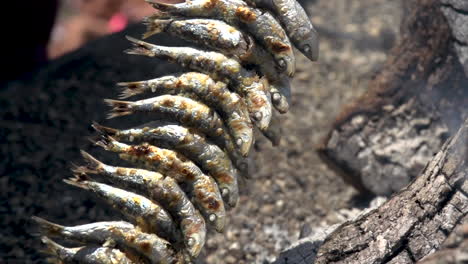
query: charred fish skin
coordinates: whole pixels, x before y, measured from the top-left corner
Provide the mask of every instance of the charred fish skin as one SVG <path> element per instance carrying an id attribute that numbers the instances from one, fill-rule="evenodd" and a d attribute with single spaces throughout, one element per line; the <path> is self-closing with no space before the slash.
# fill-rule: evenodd
<path id="1" fill-rule="evenodd" d="M 157 97 L 141 100 L 135 102 L 121 101 L 106 99 L 105 102 L 113 107 L 109 116 L 111 118 L 127 115 L 140 112 L 151 112 L 156 113 L 173 118 L 178 121 L 189 126 L 197 128 L 211 136 L 218 136 L 223 128 L 223 122 L 217 113 L 205 105 L 188 98 L 179 96 L 165 95 Z"/>
<path id="2" fill-rule="evenodd" d="M 190 72 L 176 75 L 166 76 L 146 81 L 134 82 L 128 82 L 118 83 L 119 86 L 124 87 L 121 97 L 125 98 L 147 92 L 152 92 L 158 94 L 166 94 L 185 95 L 195 100 L 199 99 L 205 104 L 214 108 L 221 116 L 240 150 L 243 155 L 247 155 L 253 144 L 253 128 L 246 105 L 240 96 L 230 91 L 224 83 L 220 82 L 216 82 L 206 74 L 194 72 Z"/>
<path id="3" fill-rule="evenodd" d="M 70 227 L 55 224 L 38 217 L 32 217 L 32 219 L 40 228 L 41 232 L 47 236 L 58 237 L 72 242 L 93 243 L 102 244 L 111 238 L 120 247 L 132 249 L 144 256 L 150 261 L 154 263 L 159 263 L 170 264 L 177 263 L 177 257 L 174 251 L 168 242 L 153 234 L 149 234 L 141 232 L 131 224 L 123 221 L 107 222 L 97 222 L 95 223 Z"/>
<path id="4" fill-rule="evenodd" d="M 152 35 L 164 32 L 210 49 L 218 51 L 228 56 L 232 56 L 243 62 L 249 55 L 250 51 L 250 47 L 253 43 L 253 39 L 249 38 L 240 31 L 233 27 L 222 21 L 211 19 L 190 19 L 182 18 L 160 19 L 149 17 L 144 21 L 147 26 L 147 31 L 143 36 L 144 39 Z"/>
<path id="5" fill-rule="evenodd" d="M 260 129 L 266 129 L 270 121 L 272 112 L 267 83 L 255 74 L 246 70 L 235 60 L 229 58 L 218 52 L 210 52 L 184 47 L 168 47 L 155 45 L 129 37 L 126 38 L 133 42 L 135 47 L 126 51 L 129 54 L 139 55 L 167 59 L 170 61 L 175 62 L 188 69 L 202 72 L 211 76 L 213 79 L 225 81 L 226 80 L 232 83 L 232 87 L 241 95 L 245 96 L 247 106 L 254 122 Z"/>
<path id="6" fill-rule="evenodd" d="M 113 264 L 117 263 L 122 264 L 137 264 L 131 260 L 123 253 L 117 249 L 106 247 L 88 246 L 86 247 L 70 248 L 65 247 L 53 241 L 49 238 L 44 235 L 41 239 L 42 243 L 46 246 L 46 253 L 50 255 L 59 261 L 56 263 L 72 263 L 95 264 Z"/>
<path id="7" fill-rule="evenodd" d="M 74 173 L 77 174 L 77 177 L 65 181 L 66 183 L 92 192 L 121 212 L 128 218 L 145 232 L 149 233 L 153 233 L 171 242 L 176 243 L 179 236 L 177 232 L 177 227 L 169 214 L 159 205 L 148 199 L 143 196 L 104 184 L 91 181 L 87 179 L 83 179 L 83 175 L 86 175 L 86 169 L 75 168 Z"/>
<path id="8" fill-rule="evenodd" d="M 308 58 L 312 61 L 318 60 L 319 54 L 319 37 L 317 32 L 310 21 L 303 7 L 295 0 L 248 0 L 248 2 L 253 2 L 256 6 L 266 8 L 270 10 L 277 15 L 283 26 L 284 26 L 289 37 L 295 46 L 297 48 Z"/>
<path id="9" fill-rule="evenodd" d="M 103 146 L 106 150 L 120 153 L 120 157 L 137 165 L 146 167 L 164 173 L 170 177 L 158 178 L 153 174 L 149 177 L 145 177 L 146 185 L 145 194 L 165 207 L 176 221 L 180 223 L 182 234 L 189 253 L 192 257 L 196 257 L 199 253 L 205 242 L 206 230 L 205 221 L 173 179 L 181 176 L 185 178 L 192 177 L 198 173 L 202 173 L 199 168 L 185 158 L 172 151 L 158 148 L 149 144 L 145 144 L 134 146 L 127 145 L 116 141 L 109 137 L 96 143 L 98 145 Z M 237 193 L 229 193 L 228 199 L 238 199 Z M 123 179 L 118 177 L 112 177 L 111 180 L 117 180 L 113 183 L 117 184 Z M 237 181 L 229 187 L 237 189 Z"/>
<path id="10" fill-rule="evenodd" d="M 159 125 L 153 122 L 141 128 L 130 129 L 126 130 L 114 130 L 112 137 L 119 140 L 136 142 L 137 143 L 146 142 L 164 147 L 172 148 L 185 155 L 213 178 L 217 183 L 228 204 L 233 207 L 237 204 L 238 192 L 236 187 L 237 183 L 238 173 L 226 153 L 217 146 L 206 141 L 204 137 L 183 127 L 176 125 Z M 212 200 L 209 207 L 218 208 L 217 201 Z M 232 200 L 227 198 L 232 196 Z M 151 170 L 151 165 L 148 166 Z M 217 190 L 210 190 L 212 192 Z"/>
<path id="11" fill-rule="evenodd" d="M 146 1 L 151 4 L 157 9 L 164 13 L 155 14 L 152 18 L 166 18 L 172 16 L 197 17 L 205 17 L 222 19 L 226 23 L 244 28 L 260 43 L 272 54 L 278 67 L 281 72 L 285 72 L 288 76 L 293 76 L 295 72 L 295 58 L 293 53 L 292 46 L 287 35 L 277 20 L 268 12 L 262 11 L 248 6 L 245 2 L 238 0 L 197 0 L 176 4 L 164 4 L 155 2 L 151 0 Z"/>
<path id="12" fill-rule="evenodd" d="M 222 232 L 224 228 L 226 215 L 224 205 L 220 194 L 216 184 L 211 177 L 200 174 L 192 179 L 191 177 L 185 178 L 180 177 L 176 180 L 180 183 L 189 188 L 188 192 L 190 196 L 193 196 L 192 200 L 194 204 L 210 222 L 218 232 Z M 74 174 L 100 174 L 108 177 L 113 182 L 122 187 L 134 189 L 141 193 L 150 194 L 146 189 L 148 188 L 148 182 L 153 182 L 162 181 L 163 176 L 156 172 L 139 169 L 116 167 L 104 164 L 93 157 L 89 154 L 83 151 L 82 153 L 87 163 L 83 166 L 75 168 Z M 172 240 L 178 241 L 180 236 L 179 232 L 175 229 L 171 218 L 166 222 L 163 217 L 154 220 L 159 220 L 158 226 L 167 232 L 172 234 Z"/>
<path id="13" fill-rule="evenodd" d="M 175 179 L 179 177 L 185 178 L 189 177 L 193 178 L 197 175 L 203 173 L 195 164 L 182 155 L 170 150 L 161 148 L 145 143 L 133 146 L 122 143 L 117 141 L 111 137 L 102 135 L 100 140 L 95 143 L 100 146 L 109 151 L 120 153 L 119 157 L 149 169 L 157 171 Z M 225 174 L 223 178 L 216 179 L 222 195 L 229 205 L 234 207 L 237 204 L 239 197 L 237 178 L 235 174 Z"/>

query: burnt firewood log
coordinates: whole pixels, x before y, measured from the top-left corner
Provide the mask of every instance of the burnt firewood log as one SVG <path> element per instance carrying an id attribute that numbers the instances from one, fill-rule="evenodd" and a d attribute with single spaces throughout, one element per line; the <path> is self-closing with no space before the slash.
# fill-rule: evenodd
<path id="1" fill-rule="evenodd" d="M 466 66 L 465 35 L 461 34 L 468 23 L 462 23 L 468 16 L 461 11 L 466 5 L 456 4 L 464 1 L 444 1 L 443 5 L 437 0 L 405 1 L 405 15 L 402 23 L 400 40 L 390 53 L 382 69 L 369 84 L 369 89 L 365 94 L 345 108 L 333 123 L 332 128 L 327 136 L 318 148 L 319 155 L 332 167 L 336 169 L 345 180 L 362 192 L 380 195 L 390 195 L 408 184 L 418 175 L 424 166 L 440 148 L 445 140 L 452 135 L 468 115 L 468 81 L 465 74 Z"/>

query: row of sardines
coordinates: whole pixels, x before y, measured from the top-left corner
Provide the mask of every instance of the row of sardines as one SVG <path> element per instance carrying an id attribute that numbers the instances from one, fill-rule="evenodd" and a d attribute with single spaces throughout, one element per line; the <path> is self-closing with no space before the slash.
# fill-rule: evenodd
<path id="1" fill-rule="evenodd" d="M 100 222 L 70 227 L 55 224 L 38 217 L 33 217 L 43 235 L 42 240 L 52 263 L 189 263 L 196 259 L 205 243 L 207 225 L 220 233 L 225 229 L 226 209 L 236 206 L 239 198 L 238 177 L 248 174 L 248 156 L 254 142 L 254 126 L 275 144 L 279 142 L 280 128 L 272 109 L 286 114 L 290 100 L 290 79 L 295 73 L 295 61 L 292 44 L 312 61 L 318 59 L 318 37 L 303 8 L 294 0 L 191 0 L 176 4 L 166 4 L 147 1 L 157 9 L 155 14 L 145 19 L 147 30 L 143 38 L 162 32 L 181 38 L 204 48 L 158 46 L 128 36 L 134 46 L 127 53 L 165 59 L 180 65 L 188 71 L 144 81 L 117 83 L 122 89 L 121 100 L 105 100 L 112 108 L 108 117 L 112 118 L 144 112 L 154 113 L 155 117 L 150 123 L 128 129 L 116 129 L 93 123 L 97 135 L 91 140 L 98 146 L 118 154 L 120 158 L 134 164 L 136 168 L 119 167 L 105 164 L 83 150 L 84 164 L 73 168 L 74 177 L 64 182 L 91 192 L 125 215 L 127 221 Z M 121 101 L 126 98 L 141 94 L 155 94 L 153 98 L 137 101 Z M 49 238 L 75 243 L 80 246 L 72 248 L 63 246 Z M 93 180 L 92 177 L 101 179 L 104 183 Z"/>

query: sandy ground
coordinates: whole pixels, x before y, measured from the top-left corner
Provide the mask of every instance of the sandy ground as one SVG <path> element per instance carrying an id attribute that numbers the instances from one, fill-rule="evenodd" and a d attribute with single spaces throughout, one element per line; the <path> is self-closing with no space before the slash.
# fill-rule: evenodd
<path id="1" fill-rule="evenodd" d="M 293 83 L 293 102 L 290 112 L 283 116 L 284 137 L 279 147 L 273 148 L 266 140 L 260 140 L 255 154 L 257 167 L 256 172 L 242 187 L 242 196 L 238 207 L 229 212 L 229 224 L 224 234 L 210 233 L 205 249 L 199 263 L 271 263 L 280 251 L 299 238 L 300 231 L 340 222 L 345 218 L 340 210 L 365 205 L 363 200 L 318 158 L 313 148 L 327 132 L 331 123 L 341 107 L 351 101 L 366 89 L 366 85 L 385 59 L 385 52 L 396 39 L 401 13 L 399 1 L 371 0 L 320 0 L 308 5 L 312 20 L 322 34 L 320 61 L 314 64 L 297 53 L 298 67 Z M 0 201 L 0 222 L 4 229 L 0 238 L 0 258 L 8 263 L 41 263 L 42 256 L 37 252 L 38 241 L 28 223 L 30 215 L 39 215 L 63 224 L 74 224 L 119 218 L 111 210 L 105 209 L 91 197 L 61 183 L 61 178 L 69 176 L 68 169 L 70 161 L 78 161 L 78 148 L 92 149 L 85 139 L 91 132 L 88 125 L 91 120 L 103 120 L 106 110 L 101 101 L 104 97 L 116 97 L 116 93 L 98 87 L 112 87 L 115 81 L 130 80 L 144 76 L 154 76 L 156 70 L 127 69 L 124 65 L 112 65 L 118 68 L 113 73 L 108 69 L 113 62 L 111 58 L 101 56 L 102 61 L 84 61 L 76 53 L 66 58 L 66 67 L 80 66 L 74 70 L 94 68 L 98 71 L 74 76 L 72 68 L 62 75 L 46 75 L 51 81 L 40 83 L 34 77 L 18 84 L 13 84 L 0 91 L 0 108 L 8 110 L 3 114 L 0 171 L 0 192 L 3 197 Z M 47 71 L 64 73 L 62 62 L 58 60 Z M 14 89 L 31 86 L 50 87 L 50 90 L 26 90 L 22 93 Z M 113 36 L 114 41 L 123 35 Z M 60 91 L 62 84 L 68 88 Z M 133 63 L 137 59 L 127 59 Z"/>

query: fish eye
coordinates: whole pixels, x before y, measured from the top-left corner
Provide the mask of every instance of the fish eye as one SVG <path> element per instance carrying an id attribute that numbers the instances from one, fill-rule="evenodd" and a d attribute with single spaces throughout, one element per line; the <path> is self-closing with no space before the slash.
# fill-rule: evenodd
<path id="1" fill-rule="evenodd" d="M 305 44 L 303 47 L 303 49 L 305 53 L 309 53 L 311 50 L 311 48 L 309 44 Z"/>
<path id="2" fill-rule="evenodd" d="M 217 218 L 215 214 L 211 214 L 209 217 L 209 221 L 212 222 L 214 222 L 216 219 Z"/>
<path id="3" fill-rule="evenodd" d="M 287 66 L 287 64 L 285 60 L 284 59 L 280 59 L 278 60 L 278 64 L 279 68 L 283 71 L 286 70 Z"/>
<path id="4" fill-rule="evenodd" d="M 195 240 L 194 238 L 189 238 L 187 242 L 187 245 L 190 247 L 194 246 L 196 241 Z"/>
<path id="5" fill-rule="evenodd" d="M 281 99 L 281 95 L 278 93 L 273 93 L 272 98 L 275 103 L 279 103 Z"/>
<path id="6" fill-rule="evenodd" d="M 260 121 L 262 119 L 263 115 L 261 112 L 256 112 L 253 117 L 256 119 L 254 120 Z"/>

